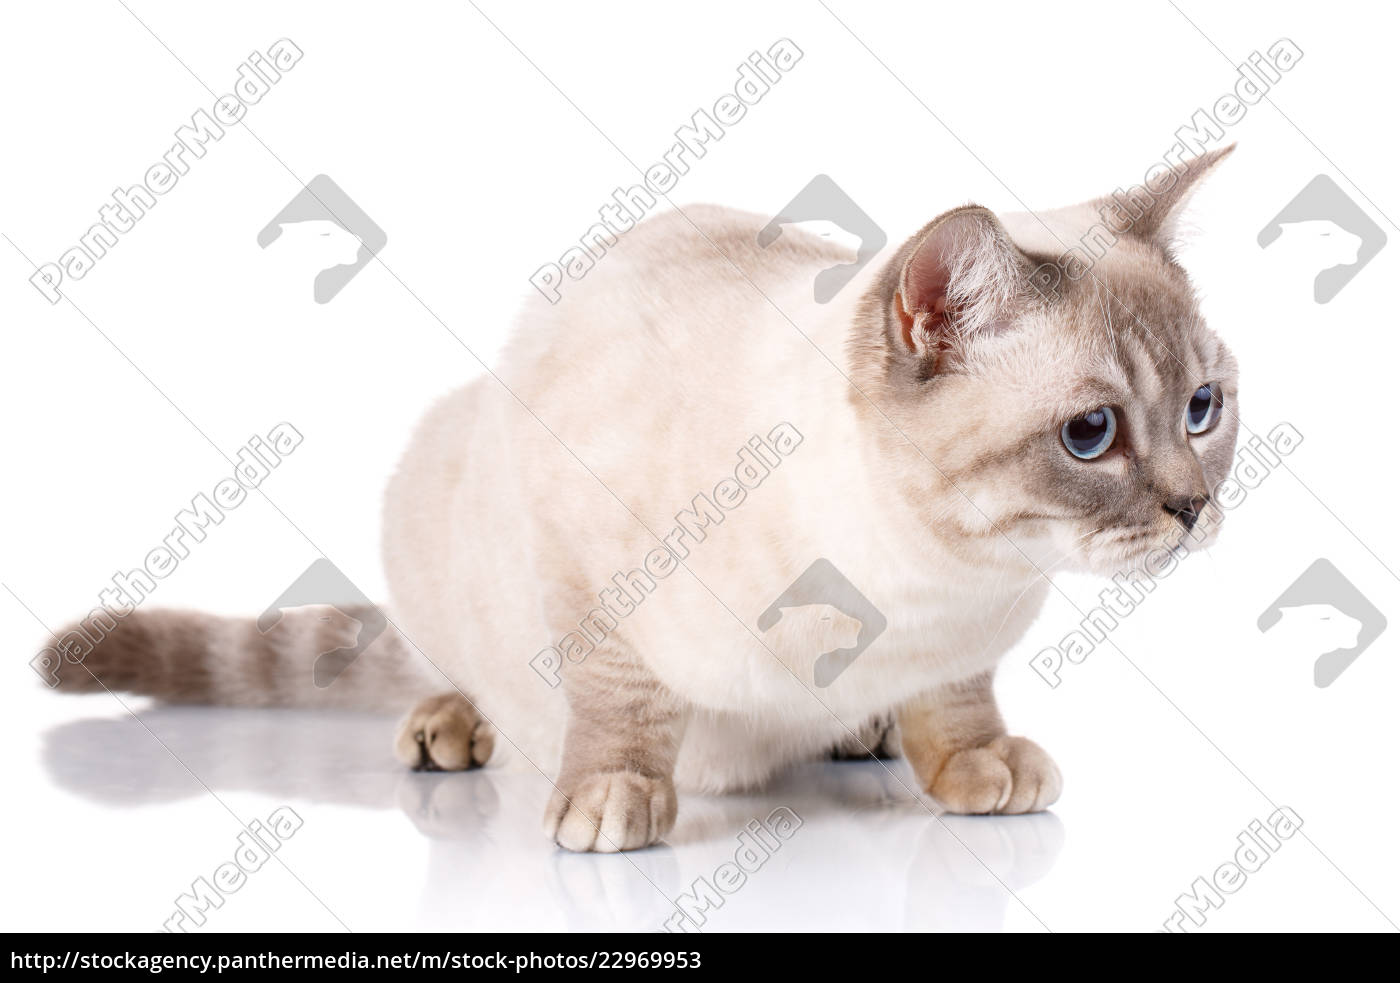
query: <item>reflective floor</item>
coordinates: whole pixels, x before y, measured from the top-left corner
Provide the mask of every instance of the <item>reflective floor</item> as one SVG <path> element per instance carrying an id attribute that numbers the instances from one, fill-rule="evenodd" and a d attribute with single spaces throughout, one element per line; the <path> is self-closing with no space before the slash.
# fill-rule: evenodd
<path id="1" fill-rule="evenodd" d="M 156 708 L 125 716 L 105 715 L 56 725 L 41 736 L 41 762 L 52 783 L 77 801 L 63 811 L 100 817 L 65 845 L 64 868 L 127 873 L 151 901 L 112 905 L 107 872 L 72 897 L 68 916 L 90 927 L 116 922 L 151 931 L 176 911 L 175 898 L 240 850 L 237 821 L 263 820 L 285 805 L 302 821 L 266 864 L 203 916 L 201 929 L 310 928 L 473 930 L 662 930 L 666 922 L 711 931 L 784 930 L 990 930 L 1042 927 L 1014 895 L 1052 870 L 1065 837 L 1055 814 L 1000 818 L 936 817 L 931 805 L 910 796 L 911 776 L 902 762 L 825 762 L 797 769 L 760 795 L 682 796 L 679 824 L 663 846 L 622 856 L 570 855 L 551 846 L 539 829 L 548 786 L 539 776 L 487 770 L 453 774 L 407 773 L 395 763 L 387 750 L 393 719 L 344 713 Z"/>

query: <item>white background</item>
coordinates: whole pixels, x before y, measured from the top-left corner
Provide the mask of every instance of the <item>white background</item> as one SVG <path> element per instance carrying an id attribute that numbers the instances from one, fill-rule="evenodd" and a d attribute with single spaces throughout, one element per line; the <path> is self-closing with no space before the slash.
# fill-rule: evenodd
<path id="1" fill-rule="evenodd" d="M 1232 857 L 1240 830 L 1286 804 L 1305 827 L 1209 919 L 1207 930 L 1393 929 L 1400 916 L 1394 709 L 1400 673 L 1393 627 L 1329 689 L 1254 627 L 1259 612 L 1312 560 L 1326 556 L 1393 621 L 1399 608 L 1400 530 L 1393 521 L 1396 228 L 1395 158 L 1393 28 L 1373 4 L 1181 5 L 1208 40 L 1169 4 L 831 4 L 784 4 L 481 4 L 242 4 L 218 9 L 138 0 L 7 7 L 0 39 L 5 144 L 0 252 L 5 453 L 0 629 L 7 653 L 0 695 L 9 852 L 0 912 L 4 928 L 157 930 L 182 890 L 232 855 L 239 823 L 290 803 L 307 821 L 280 856 L 209 918 L 209 929 L 658 928 L 670 898 L 733 854 L 743 823 L 785 804 L 809 821 L 706 928 L 1155 930 L 1190 883 Z M 307 437 L 256 498 L 236 510 L 158 590 L 158 604 L 255 613 L 322 552 L 374 597 L 384 592 L 377 554 L 380 492 L 414 421 L 434 397 L 478 374 L 506 337 L 530 274 L 581 235 L 611 192 L 671 146 L 675 129 L 734 85 L 738 63 L 782 36 L 794 39 L 806 57 L 681 180 L 674 203 L 716 202 L 771 214 L 818 172 L 829 173 L 894 239 L 967 200 L 1001 210 L 1053 208 L 1137 182 L 1193 114 L 1233 88 L 1237 61 L 1287 36 L 1306 56 L 1231 132 L 1241 147 L 1194 202 L 1195 237 L 1183 253 L 1211 322 L 1240 358 L 1245 432 L 1291 422 L 1306 441 L 1232 516 L 1220 544 L 1179 571 L 1053 691 L 1025 666 L 1080 619 L 1059 597 L 1005 664 L 998 686 L 1009 722 L 1055 754 L 1068 785 L 1052 817 L 938 822 L 877 765 L 811 767 L 759 797 L 686 801 L 671 845 L 628 858 L 560 856 L 536 829 L 547 786 L 538 777 L 402 775 L 387 755 L 391 720 L 163 709 L 136 722 L 112 696 L 62 697 L 44 691 L 26 664 L 51 628 L 86 613 L 114 572 L 138 566 L 185 504 L 231 471 L 222 456 L 286 419 Z M 27 284 L 33 263 L 53 261 L 91 225 L 114 187 L 137 183 L 195 111 L 231 86 L 241 60 L 286 36 L 306 55 L 57 306 Z M 326 172 L 389 234 L 383 254 L 326 306 L 289 287 L 256 233 L 313 175 Z M 1328 305 L 1254 240 L 1259 229 L 1315 174 L 1330 174 L 1386 231 L 1393 243 Z M 1064 588 L 1084 607 L 1103 585 L 1064 577 Z M 794 335 L 794 357 L 818 357 Z"/>

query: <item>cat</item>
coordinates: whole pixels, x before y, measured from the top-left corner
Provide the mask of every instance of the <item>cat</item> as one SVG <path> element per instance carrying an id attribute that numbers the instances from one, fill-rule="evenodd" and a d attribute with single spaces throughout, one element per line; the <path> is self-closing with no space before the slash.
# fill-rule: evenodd
<path id="1" fill-rule="evenodd" d="M 344 643 L 334 624 L 313 618 L 270 639 L 253 624 L 188 612 L 135 611 L 58 680 L 59 689 L 125 688 L 181 702 L 414 707 L 397 732 L 395 750 L 406 766 L 452 770 L 495 764 L 537 768 L 553 782 L 544 830 L 567 850 L 612 852 L 656 844 L 676 823 L 676 787 L 712 792 L 755 787 L 791 763 L 898 742 L 923 791 L 950 813 L 1011 814 L 1046 810 L 1063 788 L 1059 768 L 1038 744 L 1006 732 L 992 689 L 997 661 L 1031 625 L 1060 568 L 1113 575 L 1190 530 L 1231 463 L 1236 438 L 1237 364 L 1206 323 L 1172 245 L 1183 204 L 1228 148 L 1186 161 L 1171 183 L 1137 201 L 1138 216 L 1091 270 L 1047 295 L 1034 288 L 1035 272 L 1101 221 L 1107 198 L 1036 216 L 954 207 L 876 257 L 827 304 L 814 301 L 813 277 L 851 259 L 839 246 L 791 227 L 760 247 L 765 218 L 715 206 L 688 207 L 639 224 L 556 306 L 532 299 L 497 369 L 438 402 L 421 421 L 387 489 L 382 530 L 392 624 L 326 688 L 311 685 L 313 660 Z M 755 627 L 764 610 L 818 558 L 837 568 L 886 619 L 879 637 L 825 687 L 808 675 L 827 638 L 798 621 L 777 635 L 810 638 L 815 650 L 799 656 Z M 706 512 L 703 495 L 751 438 L 784 435 L 788 455 L 726 508 Z M 530 663 L 583 622 L 594 625 L 587 649 L 565 649 L 555 686 Z M 661 538 L 681 510 L 694 512 L 691 534 Z"/>

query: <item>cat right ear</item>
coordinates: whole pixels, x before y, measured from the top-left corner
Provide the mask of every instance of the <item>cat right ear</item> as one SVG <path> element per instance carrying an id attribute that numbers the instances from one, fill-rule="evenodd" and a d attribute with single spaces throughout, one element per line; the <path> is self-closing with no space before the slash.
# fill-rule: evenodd
<path id="1" fill-rule="evenodd" d="M 901 269 L 891 303 L 892 343 L 898 354 L 927 363 L 927 371 L 935 371 L 944 357 L 957 351 L 963 341 L 1005 325 L 1024 300 L 1034 265 L 1014 244 L 996 216 L 981 206 L 966 206 L 941 215 L 916 236 Z"/>
<path id="2" fill-rule="evenodd" d="M 1170 254 L 1175 244 L 1182 214 L 1190 200 L 1205 178 L 1226 158 L 1234 151 L 1236 144 L 1231 144 L 1191 159 L 1174 170 L 1165 170 L 1163 174 L 1171 177 L 1171 184 L 1162 183 L 1160 187 L 1135 188 L 1136 194 L 1128 194 L 1125 198 L 1132 206 L 1125 214 L 1130 218 L 1128 233 L 1141 240 L 1158 245 Z M 1123 210 L 1123 204 L 1111 197 L 1100 200 L 1101 205 Z"/>

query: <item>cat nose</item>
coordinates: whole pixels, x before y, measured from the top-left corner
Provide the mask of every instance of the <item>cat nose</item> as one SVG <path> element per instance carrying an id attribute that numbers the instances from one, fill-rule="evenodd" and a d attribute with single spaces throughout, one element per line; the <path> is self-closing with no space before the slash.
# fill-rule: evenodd
<path id="1" fill-rule="evenodd" d="M 1163 505 L 1164 510 L 1180 522 L 1188 533 L 1192 530 L 1209 500 L 1209 496 L 1180 496 L 1169 499 Z"/>

